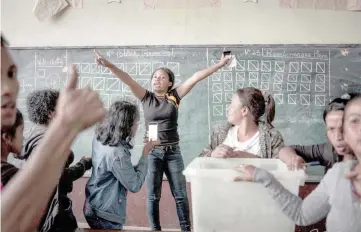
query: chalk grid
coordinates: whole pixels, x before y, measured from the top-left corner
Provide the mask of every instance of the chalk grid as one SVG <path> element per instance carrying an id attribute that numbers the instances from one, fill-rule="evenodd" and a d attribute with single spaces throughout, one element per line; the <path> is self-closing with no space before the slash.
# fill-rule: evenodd
<path id="1" fill-rule="evenodd" d="M 213 74 L 209 81 L 210 95 L 208 99 L 211 113 L 211 117 L 220 117 L 225 118 L 228 106 L 231 102 L 232 96 L 238 88 L 250 87 L 254 87 L 265 91 L 269 91 L 274 97 L 276 104 L 300 105 L 307 106 L 325 107 L 329 94 L 327 89 L 330 79 L 328 67 L 328 61 L 323 60 L 301 61 L 294 61 L 287 63 L 284 61 L 265 60 L 238 60 L 236 65 L 233 69 L 225 68 Z M 210 66 L 218 62 L 212 59 Z"/>

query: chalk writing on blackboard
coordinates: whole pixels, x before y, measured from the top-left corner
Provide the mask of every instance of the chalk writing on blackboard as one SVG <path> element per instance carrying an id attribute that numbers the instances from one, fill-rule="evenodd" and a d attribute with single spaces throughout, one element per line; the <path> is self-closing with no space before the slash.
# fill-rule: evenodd
<path id="1" fill-rule="evenodd" d="M 64 65 L 64 64 L 63 60 L 58 57 L 54 57 L 56 58 L 52 58 L 49 60 L 44 59 L 46 58 L 38 58 L 36 62 L 39 67 L 63 67 Z"/>
<path id="2" fill-rule="evenodd" d="M 158 67 L 168 67 L 176 74 L 176 86 L 199 70 L 217 63 L 225 47 L 235 55 L 237 62 L 234 68 L 225 67 L 198 84 L 182 101 L 179 116 L 179 131 L 181 138 L 181 145 L 185 155 L 185 163 L 189 162 L 207 144 L 212 125 L 225 123 L 227 119 L 227 109 L 231 102 L 236 89 L 252 86 L 271 93 L 276 103 L 276 115 L 274 124 L 283 134 L 286 144 L 302 143 L 308 144 L 325 142 L 324 125 L 322 118 L 323 110 L 330 100 L 347 92 L 361 92 L 360 64 L 361 50 L 360 45 L 344 45 L 340 46 L 326 45 L 311 45 L 307 46 L 299 45 L 227 45 L 201 46 L 146 46 L 99 48 L 100 52 L 104 55 L 119 68 L 127 72 L 144 88 L 151 90 L 151 75 Z M 79 71 L 79 78 L 78 87 L 89 87 L 98 92 L 104 104 L 108 108 L 113 102 L 123 99 L 133 102 L 139 106 L 142 120 L 144 117 L 140 101 L 134 97 L 129 88 L 112 74 L 109 69 L 97 65 L 94 61 L 93 48 L 40 48 L 16 49 L 12 48 L 11 52 L 15 62 L 21 67 L 18 74 L 20 85 L 18 105 L 24 114 L 26 130 L 32 127 L 26 115 L 26 98 L 28 94 L 36 89 L 51 88 L 62 89 L 67 81 L 67 66 L 74 63 Z M 80 135 L 74 145 L 74 152 L 80 154 L 91 153 L 91 141 L 94 134 L 92 129 Z M 141 120 L 135 145 L 141 150 L 145 122 Z M 292 132 L 298 130 L 297 136 Z"/>
<path id="3" fill-rule="evenodd" d="M 163 57 L 161 56 L 167 57 L 172 56 L 172 52 L 168 50 L 154 51 L 150 51 L 145 49 L 139 50 L 140 49 L 135 50 L 129 49 L 125 49 L 123 50 L 119 50 L 115 52 L 117 58 L 126 57 Z"/>

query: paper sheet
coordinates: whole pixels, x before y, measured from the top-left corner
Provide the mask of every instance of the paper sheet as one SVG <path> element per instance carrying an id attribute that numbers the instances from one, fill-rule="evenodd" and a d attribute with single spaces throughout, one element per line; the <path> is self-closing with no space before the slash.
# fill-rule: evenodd
<path id="1" fill-rule="evenodd" d="M 231 59 L 227 65 L 228 68 L 231 69 L 236 66 L 237 62 L 235 55 L 231 55 Z"/>
<path id="2" fill-rule="evenodd" d="M 156 8 L 161 9 L 185 9 L 187 1 L 185 0 L 179 0 L 175 1 L 171 0 L 157 0 L 156 3 Z"/>
<path id="3" fill-rule="evenodd" d="M 70 4 L 72 8 L 83 8 L 83 0 L 67 0 L 69 4 Z"/>
<path id="4" fill-rule="evenodd" d="M 114 3 L 112 2 L 121 3 L 121 0 L 108 0 L 108 3 Z"/>
<path id="5" fill-rule="evenodd" d="M 282 8 L 306 9 L 325 10 L 344 10 L 357 11 L 361 11 L 361 0 L 279 0 L 279 6 Z"/>
<path id="6" fill-rule="evenodd" d="M 314 0 L 305 0 L 301 1 L 298 1 L 297 4 L 297 8 L 308 9 L 313 9 L 314 7 Z"/>
<path id="7" fill-rule="evenodd" d="M 157 2 L 156 7 L 160 9 L 192 9 L 205 8 L 220 7 L 221 5 L 221 0 L 157 0 Z M 144 2 L 148 2 L 152 0 L 144 0 Z"/>
<path id="8" fill-rule="evenodd" d="M 147 9 L 147 8 L 154 9 L 155 9 L 155 8 L 157 4 L 157 0 L 143 0 L 144 7 Z"/>
<path id="9" fill-rule="evenodd" d="M 297 0 L 279 0 L 279 4 L 281 8 L 295 8 L 297 5 Z"/>
<path id="10" fill-rule="evenodd" d="M 347 5 L 347 9 L 353 11 L 361 11 L 361 0 L 348 0 Z"/>
<path id="11" fill-rule="evenodd" d="M 335 10 L 347 10 L 347 4 L 348 0 L 335 0 Z"/>
<path id="12" fill-rule="evenodd" d="M 220 0 L 211 0 L 210 6 L 213 7 L 221 7 L 222 1 Z"/>
<path id="13" fill-rule="evenodd" d="M 319 0 L 315 1 L 314 5 L 315 9 L 326 10 L 334 10 L 335 8 L 334 0 Z"/>
<path id="14" fill-rule="evenodd" d="M 68 3 L 64 0 L 37 0 L 34 8 L 33 11 L 35 15 L 38 19 L 40 21 L 48 20 L 49 19 L 60 12 L 68 6 Z"/>
<path id="15" fill-rule="evenodd" d="M 211 3 L 211 1 L 209 0 L 187 0 L 186 3 L 186 7 L 189 9 L 195 9 L 199 8 L 210 7 Z"/>

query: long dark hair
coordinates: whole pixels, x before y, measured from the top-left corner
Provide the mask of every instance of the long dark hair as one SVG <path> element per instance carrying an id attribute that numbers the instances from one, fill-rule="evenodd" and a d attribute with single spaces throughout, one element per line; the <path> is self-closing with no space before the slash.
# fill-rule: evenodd
<path id="1" fill-rule="evenodd" d="M 5 134 L 9 135 L 12 139 L 14 138 L 16 133 L 16 129 L 20 126 L 24 124 L 23 116 L 19 109 L 17 109 L 15 123 L 10 127 L 9 127 L 5 130 L 1 130 L 1 134 Z"/>
<path id="2" fill-rule="evenodd" d="M 260 119 L 265 113 L 267 124 L 273 128 L 272 122 L 273 122 L 275 115 L 275 102 L 271 94 L 267 93 L 267 92 L 263 94 L 260 90 L 252 87 L 248 87 L 246 88 L 242 88 L 237 90 L 237 94 L 240 100 L 244 105 L 248 107 L 254 118 L 255 123 L 258 125 L 260 121 Z"/>
<path id="3" fill-rule="evenodd" d="M 117 101 L 111 105 L 106 117 L 103 121 L 97 128 L 95 133 L 96 139 L 102 143 L 103 145 L 116 146 L 123 142 L 129 142 L 132 137 L 133 137 L 132 132 L 132 127 L 138 115 L 138 110 L 137 106 L 129 102 L 125 101 Z"/>
<path id="4" fill-rule="evenodd" d="M 168 91 L 170 91 L 173 87 L 175 83 L 174 84 L 175 80 L 175 76 L 173 72 L 174 71 L 172 71 L 169 69 L 165 67 L 162 67 L 158 68 L 152 73 L 151 78 L 152 80 L 155 73 L 156 72 L 159 70 L 162 70 L 167 73 L 168 77 L 170 82 L 172 82 L 172 85 L 168 87 Z"/>

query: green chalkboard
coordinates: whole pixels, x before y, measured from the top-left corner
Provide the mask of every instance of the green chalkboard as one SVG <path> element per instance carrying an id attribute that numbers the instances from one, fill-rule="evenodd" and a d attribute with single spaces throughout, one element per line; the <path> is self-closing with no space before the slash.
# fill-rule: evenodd
<path id="1" fill-rule="evenodd" d="M 196 157 L 208 142 L 210 130 L 213 125 L 226 122 L 226 109 L 231 100 L 231 96 L 237 88 L 252 86 L 272 93 L 276 101 L 276 114 L 275 125 L 282 133 L 287 144 L 307 144 L 323 142 L 325 138 L 324 125 L 322 119 L 322 112 L 324 108 L 331 99 L 350 91 L 361 91 L 361 45 L 224 45 L 201 46 L 110 47 L 103 47 L 97 48 L 105 57 L 127 72 L 145 88 L 150 89 L 150 76 L 154 69 L 165 66 L 173 70 L 176 76 L 176 85 L 180 84 L 195 72 L 213 64 L 219 60 L 221 53 L 224 49 L 231 50 L 237 59 L 237 66 L 231 69 L 224 68 L 200 83 L 182 100 L 179 111 L 179 129 L 182 151 L 186 165 Z M 36 89 L 51 88 L 62 89 L 67 79 L 66 67 L 70 64 L 76 64 L 80 73 L 79 87 L 90 87 L 98 91 L 106 107 L 116 100 L 125 99 L 138 103 L 128 88 L 111 74 L 108 69 L 97 66 L 94 61 L 93 47 L 79 48 L 11 48 L 11 53 L 19 68 L 19 78 L 21 87 L 18 103 L 20 110 L 26 115 L 25 99 L 30 92 Z M 94 127 L 78 136 L 73 146 L 77 160 L 82 156 L 91 156 L 91 143 L 94 133 Z M 142 147 L 142 138 L 144 131 L 143 119 L 137 135 L 135 148 L 133 152 L 135 161 L 139 157 Z M 26 131 L 30 130 L 32 124 L 26 120 Z"/>

